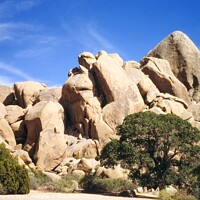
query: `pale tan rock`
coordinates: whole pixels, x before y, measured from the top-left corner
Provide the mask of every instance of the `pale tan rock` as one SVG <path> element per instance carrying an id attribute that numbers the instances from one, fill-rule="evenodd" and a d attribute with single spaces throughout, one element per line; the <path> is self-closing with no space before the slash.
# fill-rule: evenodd
<path id="1" fill-rule="evenodd" d="M 23 160 L 23 162 L 27 165 L 31 164 L 32 162 L 31 158 L 29 156 L 28 152 L 23 150 L 15 150 L 15 152 L 13 154 L 22 160 Z"/>
<path id="2" fill-rule="evenodd" d="M 79 170 L 83 170 L 85 172 L 94 172 L 96 168 L 100 165 L 100 162 L 95 160 L 94 158 L 92 159 L 88 159 L 82 158 L 79 162 L 77 166 L 78 171 Z"/>
<path id="3" fill-rule="evenodd" d="M 22 108 L 17 105 L 9 105 L 5 107 L 7 108 L 6 109 L 7 113 L 5 118 L 6 118 L 10 125 L 11 124 L 12 124 L 16 122 L 24 119 L 25 112 L 23 108 Z"/>
<path id="4" fill-rule="evenodd" d="M 121 124 L 125 116 L 132 113 L 141 111 L 144 107 L 144 103 L 139 91 L 136 85 L 128 76 L 121 66 L 114 61 L 109 55 L 102 54 L 98 59 L 93 68 L 97 78 L 101 86 L 101 90 L 103 93 L 105 99 L 104 102 L 106 102 L 106 106 L 103 107 L 103 120 L 114 130 L 117 124 Z"/>
<path id="5" fill-rule="evenodd" d="M 58 175 L 54 173 L 50 172 L 41 172 L 53 181 L 53 182 L 57 182 L 57 181 L 61 180 L 61 176 Z"/>
<path id="6" fill-rule="evenodd" d="M 124 63 L 123 60 L 119 55 L 120 54 L 114 53 L 113 54 L 109 54 L 109 55 L 116 63 L 122 67 Z"/>
<path id="7" fill-rule="evenodd" d="M 129 61 L 124 63 L 123 68 L 127 74 L 135 84 L 138 84 L 145 76 L 145 74 L 141 71 L 140 67 L 140 63 L 139 63 L 135 61 Z"/>
<path id="8" fill-rule="evenodd" d="M 5 117 L 7 114 L 6 108 L 4 104 L 0 102 L 0 119 Z"/>
<path id="9" fill-rule="evenodd" d="M 109 169 L 104 168 L 102 173 L 107 177 L 112 179 L 121 178 L 126 179 L 128 178 L 129 170 L 121 168 L 121 166 L 119 165 L 115 166 L 113 167 L 115 168 L 107 168 Z"/>
<path id="10" fill-rule="evenodd" d="M 159 90 L 160 92 L 164 93 L 168 93 L 182 99 L 187 103 L 191 102 L 190 101 L 190 98 L 187 90 L 185 86 L 176 78 L 171 70 L 170 66 L 168 61 L 166 60 L 150 57 L 145 57 L 141 62 L 141 66 L 142 70 L 145 74 L 149 76 L 149 77 Z"/>
<path id="11" fill-rule="evenodd" d="M 66 149 L 66 145 L 64 139 L 64 125 L 63 121 L 64 117 L 64 111 L 61 105 L 58 103 L 50 101 L 49 102 L 41 101 L 31 108 L 28 112 L 25 117 L 25 123 L 28 131 L 27 140 L 24 147 L 24 150 L 28 151 L 30 156 L 33 157 L 37 167 L 41 168 L 47 171 L 51 170 L 56 166 L 61 163 L 64 158 Z"/>
<path id="12" fill-rule="evenodd" d="M 76 140 L 78 141 L 72 144 L 67 146 L 66 154 L 68 157 L 72 157 L 72 156 L 78 159 L 83 158 L 95 158 L 98 154 L 98 147 L 94 141 L 90 139 L 81 138 L 83 139 L 81 140 Z"/>
<path id="13" fill-rule="evenodd" d="M 96 60 L 95 56 L 91 53 L 89 52 L 88 52 L 84 52 L 82 53 L 78 56 L 78 60 L 79 64 L 85 67 L 85 68 L 89 70 L 92 68 L 92 64 L 97 61 Z"/>
<path id="14" fill-rule="evenodd" d="M 16 143 L 15 139 L 14 134 L 6 119 L 5 118 L 1 118 L 0 121 L 0 136 L 13 148 L 15 147 Z"/>
<path id="15" fill-rule="evenodd" d="M 4 104 L 5 106 L 13 104 L 15 102 L 15 98 L 13 89 L 7 86 L 0 85 L 0 102 Z"/>
<path id="16" fill-rule="evenodd" d="M 99 140 L 102 145 L 105 144 L 112 139 L 115 139 L 115 136 L 113 130 L 103 121 L 101 117 L 99 119 L 97 118 L 93 119 L 91 123 L 91 133 L 90 133 L 93 139 Z"/>
<path id="17" fill-rule="evenodd" d="M 185 85 L 191 96 L 192 97 L 198 102 L 199 100 L 199 92 L 200 88 L 199 84 L 200 80 L 200 54 L 199 50 L 195 45 L 190 39 L 190 38 L 183 33 L 179 31 L 176 31 L 171 34 L 158 44 L 154 49 L 149 52 L 147 56 L 155 57 L 160 58 L 167 60 L 170 64 L 170 66 L 175 76 Z"/>
<path id="18" fill-rule="evenodd" d="M 59 102 L 60 99 L 62 94 L 62 87 L 54 87 L 52 88 L 46 88 L 46 89 L 41 91 L 38 96 L 36 101 L 38 102 L 43 101 L 50 101 Z"/>
<path id="19" fill-rule="evenodd" d="M 143 79 L 140 80 L 137 86 L 138 86 L 139 90 L 141 94 L 145 100 L 146 103 L 148 104 L 152 102 L 156 97 L 158 93 L 160 93 L 156 86 L 154 84 L 148 76 L 144 76 Z"/>
<path id="20" fill-rule="evenodd" d="M 75 170 L 71 173 L 74 175 L 80 177 L 84 177 L 86 173 L 82 170 Z"/>
<path id="21" fill-rule="evenodd" d="M 17 100 L 18 104 L 20 107 L 25 108 L 29 105 L 33 105 L 35 103 L 38 96 L 40 92 L 46 88 L 46 86 L 45 85 L 38 82 L 30 81 L 27 81 L 23 82 L 18 82 L 14 84 L 14 90 Z"/>
<path id="22" fill-rule="evenodd" d="M 187 110 L 191 113 L 193 114 L 194 118 L 194 120 L 200 122 L 200 103 L 197 103 L 193 101 L 189 106 Z"/>
<path id="23" fill-rule="evenodd" d="M 15 150 L 14 149 L 14 147 L 8 144 L 3 136 L 3 135 L 0 134 L 0 145 L 1 143 L 5 144 L 5 147 L 11 151 Z"/>

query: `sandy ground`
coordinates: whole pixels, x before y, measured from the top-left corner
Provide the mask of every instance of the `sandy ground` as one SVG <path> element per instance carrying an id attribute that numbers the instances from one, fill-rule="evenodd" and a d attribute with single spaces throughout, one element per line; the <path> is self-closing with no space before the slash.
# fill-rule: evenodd
<path id="1" fill-rule="evenodd" d="M 108 196 L 92 194 L 78 193 L 67 194 L 59 193 L 44 193 L 33 191 L 32 191 L 27 195 L 0 195 L 0 200 L 130 200 L 128 199 L 135 200 L 151 200 L 153 199 L 143 198 L 134 198 L 120 197 Z"/>

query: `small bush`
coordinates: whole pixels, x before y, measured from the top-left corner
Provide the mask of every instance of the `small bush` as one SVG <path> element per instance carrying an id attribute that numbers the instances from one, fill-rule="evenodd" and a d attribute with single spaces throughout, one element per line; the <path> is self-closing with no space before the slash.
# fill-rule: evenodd
<path id="1" fill-rule="evenodd" d="M 81 184 L 83 189 L 88 192 L 99 193 L 107 193 L 118 194 L 124 191 L 129 190 L 133 190 L 136 188 L 134 183 L 130 180 L 120 179 L 102 178 L 91 175 L 87 176 L 86 176 L 82 179 Z"/>
<path id="2" fill-rule="evenodd" d="M 39 170 L 35 170 L 31 169 L 33 170 L 29 173 L 30 181 L 30 189 L 34 190 L 38 190 L 39 189 L 44 185 L 49 183 L 50 181 L 51 183 L 51 179 L 44 174 L 40 171 Z"/>
<path id="3" fill-rule="evenodd" d="M 43 190 L 53 192 L 72 192 L 76 189 L 75 186 L 75 180 L 77 183 L 81 180 L 76 176 L 72 175 L 64 175 L 61 179 L 57 181 L 53 181 L 47 176 L 40 171 L 35 170 L 31 170 L 33 171 L 30 174 L 30 179 L 31 181 L 30 188 L 34 190 Z"/>
<path id="4" fill-rule="evenodd" d="M 183 191 L 179 191 L 174 195 L 173 196 L 169 194 L 166 190 L 161 190 L 159 195 L 159 199 L 162 200 L 197 200 L 196 197 L 195 197 L 192 195 L 188 195 Z"/>
<path id="5" fill-rule="evenodd" d="M 6 148 L 4 143 L 0 144 L 0 190 L 1 194 L 25 194 L 29 193 L 30 189 L 29 187 L 30 181 L 28 174 L 28 170 L 23 166 L 19 165 L 18 162 L 17 158 L 11 155 L 9 150 L 7 149 Z"/>

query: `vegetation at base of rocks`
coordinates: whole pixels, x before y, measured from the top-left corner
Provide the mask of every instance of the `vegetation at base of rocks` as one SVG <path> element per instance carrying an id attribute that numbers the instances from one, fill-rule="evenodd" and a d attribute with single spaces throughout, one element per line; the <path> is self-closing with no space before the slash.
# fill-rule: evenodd
<path id="1" fill-rule="evenodd" d="M 30 181 L 28 173 L 28 171 L 23 164 L 23 166 L 22 166 L 18 164 L 18 162 L 17 158 L 11 155 L 9 150 L 5 147 L 5 144 L 1 143 L 0 146 L 0 194 L 25 194 L 29 193 L 30 189 L 29 187 Z"/>
<path id="2" fill-rule="evenodd" d="M 80 182 L 80 177 L 73 175 L 64 175 L 60 180 L 54 181 L 53 181 L 47 176 L 40 171 L 38 170 L 33 170 L 29 173 L 31 185 L 30 183 L 30 188 L 34 190 L 48 191 L 51 192 L 72 192 L 75 190 L 77 190 L 78 183 Z"/>
<path id="3" fill-rule="evenodd" d="M 108 143 L 103 149 L 100 157 L 101 165 L 108 167 L 119 164 L 120 163 L 122 167 L 129 169 L 131 171 L 130 176 L 132 180 L 137 181 L 139 185 L 154 188 L 160 187 L 161 189 L 168 185 L 173 184 L 190 192 L 194 186 L 198 188 L 194 189 L 199 192 L 199 174 L 193 172 L 199 168 L 200 154 L 200 147 L 198 143 L 200 140 L 200 131 L 196 128 L 192 127 L 190 123 L 175 115 L 170 114 L 162 115 L 163 114 L 158 115 L 149 111 L 147 112 L 141 112 L 130 115 L 125 118 L 123 123 L 117 127 L 117 131 L 120 136 L 120 141 L 114 140 Z M 194 194 L 198 199 L 198 193 Z"/>
<path id="4" fill-rule="evenodd" d="M 161 190 L 159 195 L 159 199 L 162 200 L 197 200 L 197 198 L 195 196 L 186 194 L 185 192 L 180 190 L 181 191 L 179 191 L 175 194 L 174 195 L 168 194 L 170 193 L 165 190 Z"/>
<path id="5" fill-rule="evenodd" d="M 117 179 L 107 178 L 98 177 L 94 175 L 87 175 L 82 179 L 81 184 L 82 188 L 87 192 L 96 193 L 105 193 L 114 194 L 118 194 L 124 191 L 131 190 L 133 191 L 136 187 L 136 185 L 130 180 L 128 180 L 120 178 Z"/>

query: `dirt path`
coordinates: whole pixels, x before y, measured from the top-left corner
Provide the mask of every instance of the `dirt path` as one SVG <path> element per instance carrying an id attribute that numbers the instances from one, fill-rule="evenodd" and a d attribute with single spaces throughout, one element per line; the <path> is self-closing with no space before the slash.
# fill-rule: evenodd
<path id="1" fill-rule="evenodd" d="M 27 195 L 0 195 L 0 200 L 130 200 L 128 199 L 135 200 L 151 200 L 153 199 L 143 198 L 136 198 L 118 197 L 108 196 L 92 194 L 78 193 L 67 194 L 61 193 L 44 193 L 32 191 Z"/>

